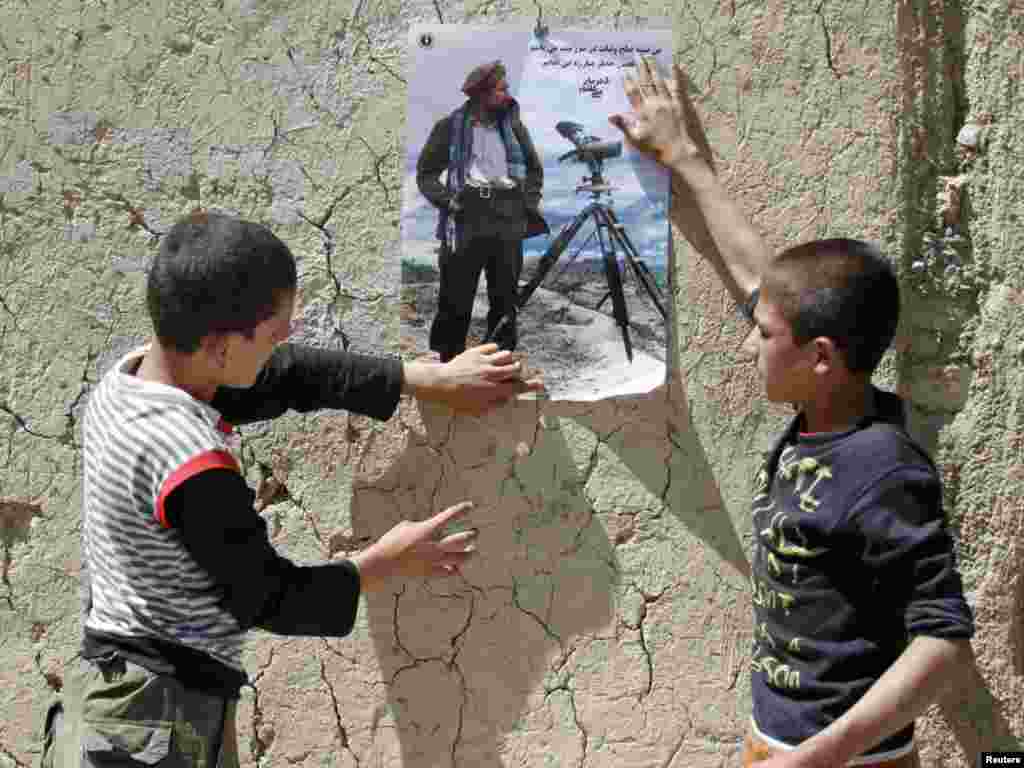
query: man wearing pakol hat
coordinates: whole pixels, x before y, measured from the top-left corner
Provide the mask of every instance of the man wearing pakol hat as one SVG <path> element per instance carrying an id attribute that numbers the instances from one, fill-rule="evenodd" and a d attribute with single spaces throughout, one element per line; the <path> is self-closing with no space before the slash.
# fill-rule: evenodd
<path id="1" fill-rule="evenodd" d="M 469 73 L 461 90 L 468 97 L 465 103 L 435 124 L 417 162 L 417 185 L 424 196 L 440 210 L 438 226 L 440 286 L 437 312 L 430 331 L 430 346 L 445 362 L 464 350 L 480 274 L 485 271 L 489 298 L 488 333 L 493 332 L 502 318 L 509 314 L 513 319 L 501 326 L 494 341 L 503 349 L 515 350 L 518 335 L 514 318 L 516 293 L 523 262 L 522 239 L 550 231 L 539 211 L 544 169 L 526 128 L 520 120 L 518 103 L 510 96 L 505 67 L 497 60 L 478 66 Z M 445 182 L 439 178 L 447 170 Z"/>

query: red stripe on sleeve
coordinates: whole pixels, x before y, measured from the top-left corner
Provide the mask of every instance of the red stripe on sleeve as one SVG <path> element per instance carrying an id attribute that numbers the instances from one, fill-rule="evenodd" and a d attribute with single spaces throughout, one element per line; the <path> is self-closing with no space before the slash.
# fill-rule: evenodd
<path id="1" fill-rule="evenodd" d="M 167 520 L 164 506 L 167 496 L 188 479 L 204 471 L 212 469 L 229 469 L 240 473 L 239 465 L 232 454 L 224 450 L 212 450 L 197 455 L 175 470 L 165 481 L 157 498 L 155 514 L 161 525 L 165 528 L 171 527 Z"/>

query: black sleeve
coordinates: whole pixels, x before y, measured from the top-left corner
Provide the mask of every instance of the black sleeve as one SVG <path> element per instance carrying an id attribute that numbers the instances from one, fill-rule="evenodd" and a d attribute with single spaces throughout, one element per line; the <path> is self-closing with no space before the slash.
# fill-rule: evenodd
<path id="1" fill-rule="evenodd" d="M 954 544 L 945 522 L 941 504 L 941 486 L 935 473 L 921 468 L 905 467 L 893 471 L 872 486 L 856 504 L 850 518 L 863 545 L 862 561 L 891 598 L 897 599 L 902 609 L 905 628 L 909 634 L 948 638 L 970 638 L 974 631 L 972 612 L 964 597 L 961 579 L 957 569 Z"/>
<path id="2" fill-rule="evenodd" d="M 360 592 L 359 576 L 355 565 L 347 560 L 316 566 L 298 566 L 278 554 L 269 542 L 265 521 L 253 508 L 254 493 L 236 471 L 213 468 L 189 478 L 169 494 L 164 504 L 169 525 L 181 531 L 185 548 L 198 564 L 212 575 L 222 593 L 221 605 L 244 629 L 258 627 L 278 634 L 339 637 L 349 634 L 354 623 Z"/>
<path id="3" fill-rule="evenodd" d="M 436 207 L 447 208 L 449 200 L 449 194 L 445 185 L 441 183 L 439 177 L 447 169 L 449 161 L 450 118 L 445 118 L 435 124 L 417 160 L 417 185 L 421 193 Z"/>
<path id="4" fill-rule="evenodd" d="M 403 385 L 402 363 L 399 359 L 356 354 L 338 350 L 323 349 L 294 344 L 282 344 L 277 347 L 253 386 L 248 388 L 219 387 L 210 403 L 227 422 L 235 425 L 278 417 L 289 410 L 304 412 L 323 408 L 342 409 L 381 420 L 390 418 L 397 406 Z"/>

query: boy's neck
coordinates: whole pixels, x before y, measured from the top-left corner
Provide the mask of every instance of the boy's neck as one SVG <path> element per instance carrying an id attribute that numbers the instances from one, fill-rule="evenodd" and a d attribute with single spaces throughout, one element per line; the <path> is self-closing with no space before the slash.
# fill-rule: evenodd
<path id="1" fill-rule="evenodd" d="M 208 402 L 212 400 L 218 384 L 206 371 L 205 358 L 201 353 L 185 354 L 163 347 L 158 339 L 154 338 L 135 374 L 139 379 L 163 384 L 183 390 L 195 399 Z"/>
<path id="2" fill-rule="evenodd" d="M 864 419 L 874 408 L 874 396 L 869 377 L 858 377 L 847 382 L 847 385 L 824 393 L 820 398 L 799 404 L 803 417 L 802 431 L 809 433 L 818 433 L 839 432 L 851 429 Z"/>

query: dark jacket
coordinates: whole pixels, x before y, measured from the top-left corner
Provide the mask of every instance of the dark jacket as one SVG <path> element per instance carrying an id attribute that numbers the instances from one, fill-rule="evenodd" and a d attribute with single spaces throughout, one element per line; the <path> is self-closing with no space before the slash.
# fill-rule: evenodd
<path id="1" fill-rule="evenodd" d="M 443 211 L 447 210 L 451 194 L 439 177 L 448 168 L 453 112 L 435 124 L 424 146 L 417 163 L 417 185 L 422 194 L 434 205 Z M 512 99 L 510 107 L 512 129 L 521 146 L 526 164 L 526 174 L 522 187 L 525 201 L 527 220 L 526 237 L 549 232 L 548 226 L 539 212 L 543 183 L 543 165 L 526 128 L 519 116 L 519 103 Z"/>

